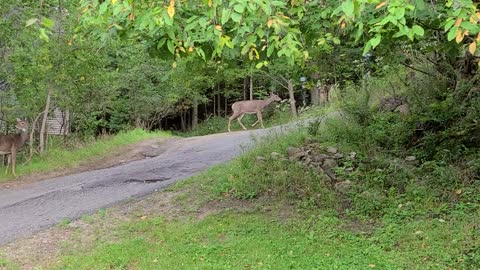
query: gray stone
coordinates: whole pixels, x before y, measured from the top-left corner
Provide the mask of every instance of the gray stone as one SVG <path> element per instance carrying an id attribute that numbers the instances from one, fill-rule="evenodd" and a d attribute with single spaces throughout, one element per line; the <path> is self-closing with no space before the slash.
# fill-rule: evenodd
<path id="1" fill-rule="evenodd" d="M 259 164 L 264 163 L 265 162 L 265 158 L 261 156 L 257 156 L 255 160 L 256 163 Z"/>
<path id="2" fill-rule="evenodd" d="M 294 160 L 298 160 L 302 157 L 306 155 L 306 153 L 300 148 L 292 147 L 288 147 L 287 150 L 287 152 L 289 160 L 293 161 Z"/>
<path id="3" fill-rule="evenodd" d="M 333 158 L 337 159 L 341 159 L 345 156 L 344 155 L 340 153 L 337 153 L 333 155 Z"/>
<path id="4" fill-rule="evenodd" d="M 329 170 L 338 166 L 336 161 L 333 159 L 327 159 L 325 160 L 324 161 L 322 166 L 324 168 L 322 169 Z"/>
<path id="5" fill-rule="evenodd" d="M 330 156 L 323 154 L 319 154 L 317 155 L 313 155 L 312 157 L 314 161 L 318 162 L 322 162 L 326 159 L 330 158 Z"/>
<path id="6" fill-rule="evenodd" d="M 334 187 L 336 191 L 342 193 L 347 193 L 350 189 L 352 185 L 351 182 L 352 181 L 346 180 L 344 181 L 343 181 L 336 183 Z"/>
<path id="7" fill-rule="evenodd" d="M 416 157 L 414 156 L 407 156 L 405 159 L 405 161 L 411 162 L 416 160 Z"/>
<path id="8" fill-rule="evenodd" d="M 281 158 L 282 156 L 281 154 L 276 152 L 272 152 L 270 155 L 272 159 L 273 159 L 277 160 Z"/>
<path id="9" fill-rule="evenodd" d="M 336 154 L 338 151 L 338 149 L 334 147 L 329 147 L 325 150 L 329 153 L 332 154 Z"/>

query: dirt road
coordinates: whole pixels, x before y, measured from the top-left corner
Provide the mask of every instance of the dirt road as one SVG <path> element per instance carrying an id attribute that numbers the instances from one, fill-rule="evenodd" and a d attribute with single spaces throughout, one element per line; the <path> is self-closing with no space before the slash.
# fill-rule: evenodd
<path id="1" fill-rule="evenodd" d="M 91 213 L 101 208 L 107 207 L 132 197 L 142 197 L 161 189 L 175 182 L 195 174 L 213 165 L 227 161 L 241 153 L 244 148 L 250 145 L 258 138 L 273 132 L 278 132 L 283 128 L 276 128 L 272 130 L 257 130 L 218 134 L 182 139 L 171 139 L 162 144 L 159 155 L 148 159 L 139 160 L 113 167 L 35 182 L 26 185 L 0 190 L 0 245 L 33 233 L 53 225 L 65 219 L 76 219 L 87 213 Z"/>

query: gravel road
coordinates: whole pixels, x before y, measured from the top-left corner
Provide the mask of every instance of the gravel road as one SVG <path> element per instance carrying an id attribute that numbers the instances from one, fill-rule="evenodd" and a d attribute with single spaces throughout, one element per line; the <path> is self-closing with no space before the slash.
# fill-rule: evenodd
<path id="1" fill-rule="evenodd" d="M 58 223 L 64 219 L 76 219 L 87 213 L 92 213 L 100 209 L 128 199 L 133 197 L 138 198 L 145 196 L 161 189 L 175 182 L 188 177 L 216 164 L 228 161 L 241 153 L 247 147 L 253 144 L 256 138 L 262 137 L 272 132 L 281 132 L 282 126 L 273 129 L 255 130 L 218 134 L 192 138 L 167 140 L 161 147 L 162 151 L 158 156 L 113 167 L 35 182 L 29 185 L 10 189 L 0 190 L 0 245 L 28 235 Z"/>

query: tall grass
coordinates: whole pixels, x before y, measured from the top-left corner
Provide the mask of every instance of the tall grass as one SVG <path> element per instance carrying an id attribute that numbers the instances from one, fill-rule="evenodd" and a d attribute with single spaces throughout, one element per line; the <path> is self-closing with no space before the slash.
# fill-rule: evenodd
<path id="1" fill-rule="evenodd" d="M 22 163 L 17 159 L 16 172 L 18 176 L 23 176 L 38 173 L 50 172 L 54 170 L 71 168 L 79 165 L 87 161 L 91 161 L 100 160 L 106 157 L 111 152 L 119 147 L 138 142 L 146 139 L 172 136 L 167 132 L 148 132 L 140 129 L 137 129 L 126 132 L 122 132 L 116 135 L 102 138 L 94 141 L 81 143 L 66 147 L 59 143 L 51 142 L 50 147 L 44 156 L 34 156 L 31 161 Z M 6 175 L 2 173 L 0 176 L 0 182 L 14 179 L 11 174 Z"/>

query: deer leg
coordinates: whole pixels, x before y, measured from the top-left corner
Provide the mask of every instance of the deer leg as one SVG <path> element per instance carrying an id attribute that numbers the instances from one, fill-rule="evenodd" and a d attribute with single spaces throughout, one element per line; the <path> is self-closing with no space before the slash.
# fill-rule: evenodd
<path id="1" fill-rule="evenodd" d="M 243 124 L 241 121 L 242 118 L 244 117 L 245 113 L 244 113 L 240 115 L 237 119 L 238 122 L 244 130 L 248 130 L 247 129 Z"/>
<path id="2" fill-rule="evenodd" d="M 13 176 L 16 177 L 15 167 L 16 159 L 16 150 L 14 151 L 12 151 L 11 155 L 12 171 Z"/>
<path id="3" fill-rule="evenodd" d="M 231 121 L 237 117 L 238 117 L 238 115 L 235 111 L 232 116 L 229 117 L 228 126 L 228 132 L 231 132 Z"/>
<path id="4" fill-rule="evenodd" d="M 8 174 L 8 170 L 10 163 L 11 159 L 11 155 L 9 154 L 7 154 L 7 163 L 6 167 L 5 174 Z"/>
<path id="5" fill-rule="evenodd" d="M 263 122 L 262 113 L 259 109 L 257 112 L 257 120 L 258 118 L 257 122 L 259 121 L 260 123 L 262 128 L 265 128 Z"/>

